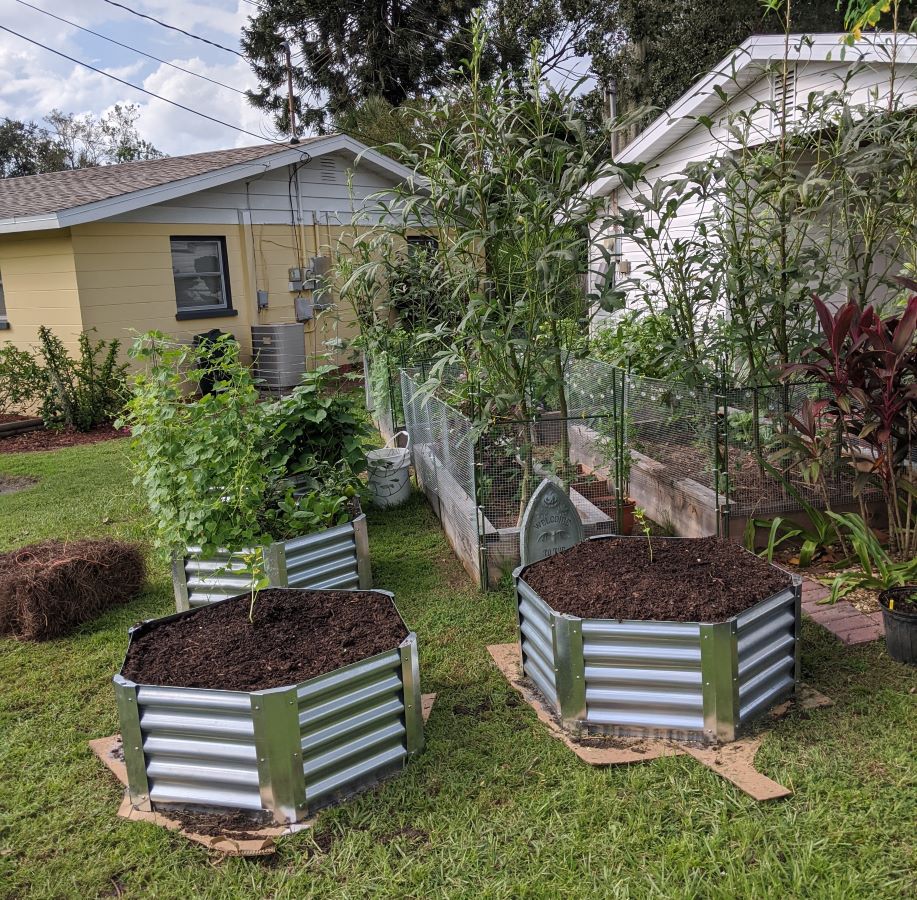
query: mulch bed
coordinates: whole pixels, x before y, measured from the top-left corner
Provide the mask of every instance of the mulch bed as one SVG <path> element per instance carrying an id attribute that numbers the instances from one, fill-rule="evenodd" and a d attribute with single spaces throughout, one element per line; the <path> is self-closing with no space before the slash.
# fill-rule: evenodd
<path id="1" fill-rule="evenodd" d="M 249 596 L 244 596 L 202 607 L 181 618 L 155 626 L 132 640 L 121 674 L 135 683 L 193 688 L 253 691 L 296 684 L 399 646 L 408 633 L 389 596 L 379 593 L 264 589 L 258 594 L 253 623 L 249 621 Z"/>
<path id="2" fill-rule="evenodd" d="M 790 576 L 731 542 L 716 538 L 684 539 L 673 538 L 652 540 L 652 563 L 646 538 L 589 540 L 530 566 L 523 573 L 524 579 L 554 610 L 584 618 L 698 622 L 722 621 L 740 613 L 790 584 Z"/>
<path id="3" fill-rule="evenodd" d="M 51 540 L 31 545 L 0 555 L 0 634 L 9 634 L 21 640 L 46 640 L 67 634 L 77 626 L 93 619 L 107 609 L 127 602 L 138 594 L 145 581 L 144 553 L 135 545 L 109 539 L 68 541 Z"/>
<path id="4" fill-rule="evenodd" d="M 0 424 L 5 424 L 17 422 L 27 421 L 34 417 L 15 413 L 0 413 Z"/>
<path id="5" fill-rule="evenodd" d="M 0 437 L 0 453 L 15 453 L 37 451 L 45 451 L 86 444 L 92 444 L 129 436 L 129 429 L 118 429 L 110 425 L 103 425 L 86 432 L 63 429 L 40 429 L 6 437 Z"/>

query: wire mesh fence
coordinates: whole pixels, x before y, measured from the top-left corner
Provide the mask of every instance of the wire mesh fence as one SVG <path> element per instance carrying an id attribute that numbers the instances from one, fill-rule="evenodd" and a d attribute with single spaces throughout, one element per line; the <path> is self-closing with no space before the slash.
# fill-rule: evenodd
<path id="1" fill-rule="evenodd" d="M 549 410 L 527 421 L 498 421 L 479 425 L 461 411 L 445 399 L 461 398 L 461 377 L 448 378 L 439 392 L 426 383 L 426 366 L 401 370 L 400 379 L 404 424 L 410 433 L 418 482 L 430 500 L 463 564 L 482 586 L 494 583 L 519 564 L 519 525 L 529 499 L 542 478 L 556 478 L 567 487 L 588 535 L 630 532 L 635 504 L 673 533 L 691 537 L 718 534 L 740 537 L 750 520 L 800 512 L 809 504 L 816 507 L 849 508 L 880 498 L 879 488 L 869 488 L 858 497 L 854 495 L 855 462 L 831 428 L 832 421 L 815 386 L 802 384 L 743 387 L 696 386 L 639 376 L 589 358 L 570 361 L 565 378 L 567 416 Z M 818 478 L 813 477 L 812 460 L 818 458 Z"/>

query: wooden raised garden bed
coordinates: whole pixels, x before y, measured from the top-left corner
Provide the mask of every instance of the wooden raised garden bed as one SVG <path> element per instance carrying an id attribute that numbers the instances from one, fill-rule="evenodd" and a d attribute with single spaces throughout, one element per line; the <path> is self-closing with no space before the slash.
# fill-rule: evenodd
<path id="1" fill-rule="evenodd" d="M 267 589 L 258 596 L 250 623 L 248 594 L 134 626 L 123 668 L 114 680 L 131 801 L 139 810 L 218 809 L 270 814 L 277 823 L 295 822 L 400 770 L 424 745 L 416 635 L 406 629 L 390 593 L 378 591 L 314 591 Z"/>
<path id="2" fill-rule="evenodd" d="M 570 732 L 581 734 L 660 737 L 706 743 L 734 741 L 738 729 L 796 690 L 799 678 L 799 641 L 801 581 L 727 541 L 714 539 L 647 538 L 607 536 L 592 539 L 514 572 L 523 670 Z"/>

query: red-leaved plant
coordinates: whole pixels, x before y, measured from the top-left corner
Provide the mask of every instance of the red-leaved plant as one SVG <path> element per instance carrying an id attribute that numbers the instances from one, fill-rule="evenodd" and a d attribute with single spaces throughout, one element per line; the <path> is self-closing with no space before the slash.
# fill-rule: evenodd
<path id="1" fill-rule="evenodd" d="M 891 550 L 903 554 L 917 554 L 917 526 L 915 462 L 911 457 L 917 433 L 917 282 L 900 278 L 906 289 L 915 291 L 901 312 L 882 318 L 871 305 L 863 309 L 851 300 L 834 311 L 817 296 L 814 301 L 825 341 L 806 352 L 804 362 L 783 366 L 783 378 L 801 375 L 830 389 L 833 399 L 827 410 L 840 419 L 840 432 L 857 470 L 857 494 L 873 479 L 880 480 L 888 514 Z"/>

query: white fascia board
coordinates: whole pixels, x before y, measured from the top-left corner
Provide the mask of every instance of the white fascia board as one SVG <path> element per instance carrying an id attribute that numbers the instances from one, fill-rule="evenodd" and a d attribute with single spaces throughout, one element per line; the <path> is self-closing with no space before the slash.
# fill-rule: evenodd
<path id="1" fill-rule="evenodd" d="M 671 132 L 676 123 L 714 111 L 725 102 L 714 87 L 719 87 L 728 100 L 761 74 L 761 66 L 752 67 L 752 63 L 766 63 L 782 60 L 785 46 L 784 35 L 751 36 L 675 101 L 634 140 L 623 149 L 616 160 L 622 163 L 639 161 L 650 162 L 682 135 Z M 867 35 L 851 47 L 843 43 L 844 35 L 840 33 L 810 35 L 792 34 L 789 39 L 789 59 L 796 62 L 834 62 L 838 64 L 888 63 L 893 39 L 892 34 Z M 917 35 L 898 34 L 895 50 L 897 65 L 917 65 Z M 591 195 L 609 195 L 621 182 L 616 175 L 596 181 L 590 190 Z"/>
<path id="2" fill-rule="evenodd" d="M 51 230 L 63 227 L 56 214 L 44 214 L 46 215 L 34 216 L 12 217 L 0 220 L 0 234 L 16 233 L 36 230 Z"/>

